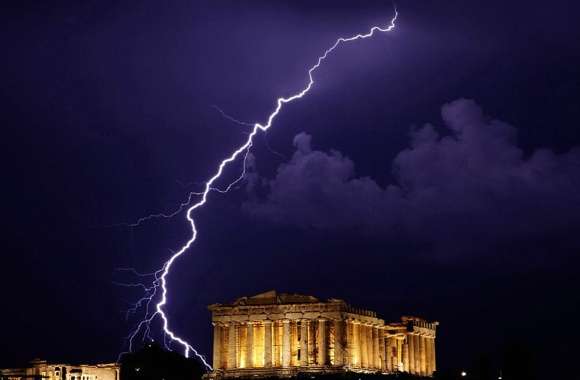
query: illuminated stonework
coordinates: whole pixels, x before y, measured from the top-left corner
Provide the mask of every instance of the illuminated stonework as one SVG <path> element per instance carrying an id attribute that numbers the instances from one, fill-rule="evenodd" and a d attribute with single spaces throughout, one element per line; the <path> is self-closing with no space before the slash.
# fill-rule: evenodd
<path id="1" fill-rule="evenodd" d="M 387 324 L 372 311 L 353 308 L 341 300 L 333 299 L 323 302 L 314 297 L 294 294 L 278 294 L 274 290 L 251 297 L 243 297 L 228 305 L 215 304 L 210 306 L 214 329 L 213 352 L 213 371 L 209 377 L 290 376 L 303 372 L 326 373 L 349 371 L 368 373 L 383 373 L 404 372 L 431 377 L 436 368 L 435 351 L 436 322 L 430 322 L 414 317 L 403 317 L 401 322 Z"/>
<path id="2" fill-rule="evenodd" d="M 26 379 L 59 380 L 119 380 L 119 367 L 116 363 L 90 365 L 50 364 L 45 361 L 37 359 L 31 362 L 29 366 L 25 368 L 9 369 L 0 369 L 0 380 L 22 380 Z"/>

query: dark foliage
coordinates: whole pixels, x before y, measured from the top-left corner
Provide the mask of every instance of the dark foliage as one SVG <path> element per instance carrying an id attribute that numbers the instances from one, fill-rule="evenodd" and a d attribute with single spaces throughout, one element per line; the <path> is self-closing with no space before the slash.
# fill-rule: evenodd
<path id="1" fill-rule="evenodd" d="M 390 375 L 374 374 L 363 374 L 351 372 L 340 374 L 318 375 L 307 374 L 309 373 L 300 374 L 295 378 L 298 380 L 416 380 L 427 379 L 429 378 L 420 377 L 403 373 L 394 374 Z"/>
<path id="2" fill-rule="evenodd" d="M 531 348 L 532 346 L 527 342 L 513 342 L 504 349 L 503 357 L 504 379 L 517 380 L 532 380 L 537 379 L 535 375 L 536 371 L 535 366 L 536 362 Z"/>
<path id="3" fill-rule="evenodd" d="M 178 353 L 164 350 L 158 345 L 153 343 L 149 343 L 139 351 L 129 354 L 124 355 L 121 361 L 121 379 L 126 380 L 189 380 L 200 379 L 205 372 L 204 366 L 198 361 L 194 359 L 188 359 Z"/>
<path id="4" fill-rule="evenodd" d="M 363 374 L 351 372 L 339 374 L 323 374 L 301 373 L 289 380 L 413 380 L 430 379 L 428 378 L 420 377 L 407 374 L 404 373 L 388 375 L 376 374 Z M 262 378 L 261 376 L 260 380 L 282 380 L 277 377 L 268 377 Z"/>

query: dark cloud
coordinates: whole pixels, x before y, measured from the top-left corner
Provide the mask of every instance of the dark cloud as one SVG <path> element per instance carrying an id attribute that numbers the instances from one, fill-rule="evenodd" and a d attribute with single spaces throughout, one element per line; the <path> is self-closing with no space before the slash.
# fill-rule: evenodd
<path id="1" fill-rule="evenodd" d="M 380 234 L 388 238 L 405 237 L 418 241 L 440 244 L 466 242 L 474 246 L 490 243 L 569 233 L 576 229 L 580 221 L 580 147 L 559 155 L 548 149 L 537 149 L 527 156 L 516 144 L 516 129 L 507 123 L 486 117 L 479 106 L 471 100 L 461 99 L 442 106 L 442 113 L 445 129 L 440 132 L 431 124 L 411 131 L 409 147 L 398 154 L 391 165 L 396 182 L 383 188 L 372 178 L 357 176 L 353 161 L 338 151 L 325 152 L 312 149 L 310 135 L 301 132 L 294 138 L 295 152 L 290 161 L 280 166 L 274 178 L 269 180 L 252 181 L 251 200 L 244 204 L 245 211 L 258 218 L 308 228 L 328 229 L 357 228 L 363 233 Z M 260 196 L 255 184 L 260 182 L 263 192 Z"/>

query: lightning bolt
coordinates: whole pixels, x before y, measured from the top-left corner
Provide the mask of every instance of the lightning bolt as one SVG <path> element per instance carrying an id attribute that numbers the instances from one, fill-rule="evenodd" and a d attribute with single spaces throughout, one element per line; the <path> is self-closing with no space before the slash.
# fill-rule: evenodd
<path id="1" fill-rule="evenodd" d="M 365 34 L 359 34 L 349 37 L 340 37 L 319 57 L 314 65 L 308 69 L 308 84 L 298 92 L 288 97 L 279 97 L 276 101 L 276 106 L 264 123 L 246 123 L 230 117 L 218 108 L 214 107 L 226 118 L 239 124 L 253 127 L 244 142 L 227 157 L 221 161 L 214 175 L 205 182 L 202 192 L 190 193 L 188 199 L 179 206 L 174 212 L 153 214 L 138 220 L 129 226 L 137 226 L 143 222 L 155 218 L 169 218 L 178 214 L 187 207 L 186 218 L 191 228 L 192 233 L 190 239 L 165 262 L 161 269 L 151 274 L 144 274 L 154 277 L 153 285 L 149 286 L 139 283 L 120 284 L 126 286 L 144 288 L 146 295 L 138 301 L 129 312 L 134 312 L 145 303 L 146 306 L 145 317 L 138 324 L 132 334 L 128 337 L 129 343 L 129 351 L 132 351 L 133 342 L 143 329 L 144 339 L 149 337 L 150 325 L 155 318 L 161 319 L 165 342 L 166 337 L 182 346 L 184 350 L 185 357 L 189 357 L 191 352 L 200 359 L 208 369 L 212 369 L 203 356 L 198 353 L 190 344 L 170 329 L 168 317 L 164 309 L 168 302 L 168 294 L 167 279 L 176 260 L 186 252 L 196 240 L 198 232 L 193 216 L 194 212 L 206 204 L 210 193 L 214 191 L 225 193 L 242 180 L 246 173 L 246 162 L 255 137 L 260 132 L 265 132 L 271 128 L 276 118 L 286 104 L 302 98 L 309 92 L 315 83 L 313 75 L 332 52 L 342 44 L 372 37 L 377 33 L 383 33 L 393 31 L 398 14 L 395 6 L 393 18 L 386 27 L 374 26 Z M 243 159 L 243 165 L 241 175 L 224 189 L 214 188 L 214 183 L 221 177 L 227 165 L 237 160 L 241 155 Z M 155 312 L 149 313 L 149 305 L 158 295 L 160 289 L 160 299 L 155 305 Z M 191 204 L 194 195 L 201 197 L 196 203 Z M 125 268 L 137 275 L 142 275 L 132 269 Z"/>

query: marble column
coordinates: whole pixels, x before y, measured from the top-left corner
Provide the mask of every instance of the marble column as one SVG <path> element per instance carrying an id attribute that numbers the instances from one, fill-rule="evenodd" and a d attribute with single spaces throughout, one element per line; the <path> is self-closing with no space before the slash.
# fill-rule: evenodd
<path id="1" fill-rule="evenodd" d="M 245 366 L 246 368 L 250 368 L 254 367 L 253 359 L 254 337 L 253 339 L 254 333 L 254 324 L 251 322 L 247 322 L 246 325 L 247 332 L 246 335 L 246 351 Z"/>
<path id="2" fill-rule="evenodd" d="M 361 366 L 367 368 L 369 367 L 369 363 L 368 338 L 368 329 L 366 325 L 362 324 L 360 326 L 360 332 L 361 330 L 360 337 L 360 345 L 361 349 L 365 352 L 361 352 Z"/>
<path id="3" fill-rule="evenodd" d="M 420 374 L 421 372 L 420 350 L 420 339 L 419 335 L 412 335 L 412 338 L 414 342 L 414 358 L 415 366 L 414 364 L 415 370 L 414 374 Z"/>
<path id="4" fill-rule="evenodd" d="M 392 345 L 392 338 L 387 337 L 385 340 L 385 353 L 386 371 L 388 372 L 392 372 L 393 370 L 393 366 Z"/>
<path id="5" fill-rule="evenodd" d="M 396 337 L 392 340 L 394 340 L 393 346 L 394 356 L 393 362 L 395 371 L 401 371 L 400 365 L 402 356 L 401 353 L 401 339 L 397 337 Z"/>
<path id="6" fill-rule="evenodd" d="M 367 325 L 367 349 L 368 363 L 367 367 L 370 368 L 375 368 L 375 346 L 373 338 L 373 326 Z"/>
<path id="7" fill-rule="evenodd" d="M 340 366 L 344 364 L 344 354 L 343 356 L 344 348 L 344 321 L 338 320 L 334 322 L 334 365 Z"/>
<path id="8" fill-rule="evenodd" d="M 379 344 L 379 331 L 378 327 L 374 326 L 372 329 L 373 345 L 373 350 L 374 366 L 377 370 L 381 368 L 381 358 Z"/>
<path id="9" fill-rule="evenodd" d="M 236 349 L 237 339 L 237 331 L 235 323 L 230 323 L 228 329 L 228 345 L 227 368 L 229 369 L 233 369 L 237 367 L 236 359 L 237 355 Z"/>
<path id="10" fill-rule="evenodd" d="M 386 362 L 386 348 L 384 335 L 384 331 L 381 329 L 378 330 L 379 338 L 379 352 L 380 368 L 384 373 L 387 369 Z"/>
<path id="11" fill-rule="evenodd" d="M 432 368 L 432 364 L 431 360 L 432 356 L 431 352 L 432 348 L 431 343 L 431 338 L 429 337 L 425 337 L 426 360 L 426 375 L 430 377 L 433 371 Z"/>
<path id="12" fill-rule="evenodd" d="M 273 344 L 273 353 L 272 366 L 278 367 L 282 365 L 281 356 L 281 342 L 280 325 L 277 321 L 273 321 L 273 332 L 272 336 Z"/>
<path id="13" fill-rule="evenodd" d="M 291 322 L 291 366 L 300 366 L 300 361 L 299 357 L 300 349 L 300 343 L 299 339 L 300 335 L 300 322 L 295 320 Z"/>
<path id="14" fill-rule="evenodd" d="M 364 368 L 368 368 L 368 345 L 367 332 L 367 328 L 364 324 L 360 324 L 359 327 L 360 334 L 360 338 L 359 343 L 360 341 L 361 359 L 361 367 Z"/>
<path id="15" fill-rule="evenodd" d="M 346 335 L 347 357 L 347 363 L 350 367 L 354 367 L 356 363 L 355 346 L 355 336 L 354 325 L 351 320 L 346 320 Z"/>
<path id="16" fill-rule="evenodd" d="M 422 375 L 426 375 L 427 370 L 426 365 L 426 355 L 425 338 L 424 336 L 420 336 L 419 346 L 420 354 L 420 374 Z"/>
<path id="17" fill-rule="evenodd" d="M 432 368 L 433 372 L 437 371 L 436 358 L 436 341 L 434 336 L 431 340 L 431 344 L 432 350 L 431 349 L 432 358 L 431 356 Z"/>
<path id="18" fill-rule="evenodd" d="M 393 351 L 393 371 L 398 371 L 399 369 L 399 361 L 398 357 L 399 343 L 399 339 L 398 339 L 395 337 L 393 337 L 392 349 Z"/>
<path id="19" fill-rule="evenodd" d="M 213 366 L 216 370 L 222 368 L 221 350 L 222 350 L 221 344 L 222 338 L 222 327 L 218 324 L 214 324 L 213 334 Z"/>
<path id="20" fill-rule="evenodd" d="M 361 347 L 362 343 L 361 338 L 361 325 L 357 321 L 353 321 L 353 352 L 355 359 L 355 366 L 359 369 L 362 365 L 362 351 Z"/>
<path id="21" fill-rule="evenodd" d="M 323 319 L 318 319 L 317 343 L 317 365 L 322 366 L 327 365 L 327 330 L 326 332 L 327 325 L 327 321 Z"/>
<path id="22" fill-rule="evenodd" d="M 308 359 L 308 326 L 308 320 L 302 320 L 300 324 L 300 366 L 307 366 L 309 362 Z"/>
<path id="23" fill-rule="evenodd" d="M 272 360 L 273 356 L 272 353 L 273 349 L 272 338 L 272 325 L 273 325 L 271 321 L 265 321 L 264 324 L 264 367 L 272 367 Z"/>
<path id="24" fill-rule="evenodd" d="M 355 349 L 357 357 L 357 367 L 362 368 L 363 366 L 363 354 L 364 336 L 363 327 L 364 327 L 360 322 L 356 322 L 354 326 L 355 326 Z"/>
<path id="25" fill-rule="evenodd" d="M 400 344 L 401 340 L 399 338 L 395 337 L 393 339 L 393 367 L 394 371 L 400 371 L 400 355 L 401 357 L 400 350 Z"/>
<path id="26" fill-rule="evenodd" d="M 374 332 L 374 328 L 372 325 L 368 325 L 370 326 L 367 326 L 367 340 L 368 344 L 367 348 L 368 356 L 368 367 L 372 369 L 376 368 L 375 361 L 376 361 L 375 354 L 375 349 Z"/>
<path id="27" fill-rule="evenodd" d="M 409 334 L 406 336 L 407 340 L 408 347 L 409 353 L 409 363 L 408 372 L 412 374 L 416 374 L 415 366 L 416 368 L 415 350 L 416 352 L 414 336 Z"/>
<path id="28" fill-rule="evenodd" d="M 402 347 L 403 351 L 402 355 L 403 369 L 404 372 L 409 372 L 409 361 L 410 363 L 409 356 L 409 346 L 408 342 L 403 341 L 403 345 Z"/>
<path id="29" fill-rule="evenodd" d="M 315 347 L 316 349 L 316 332 L 315 334 L 316 326 L 316 321 L 314 320 L 309 320 L 307 321 L 308 329 L 308 364 L 313 366 L 316 362 Z"/>
<path id="30" fill-rule="evenodd" d="M 282 351 L 282 363 L 283 367 L 289 367 L 290 365 L 291 354 L 290 345 L 290 320 L 283 320 L 283 328 Z"/>

